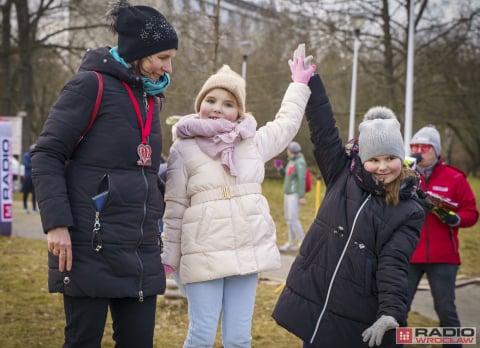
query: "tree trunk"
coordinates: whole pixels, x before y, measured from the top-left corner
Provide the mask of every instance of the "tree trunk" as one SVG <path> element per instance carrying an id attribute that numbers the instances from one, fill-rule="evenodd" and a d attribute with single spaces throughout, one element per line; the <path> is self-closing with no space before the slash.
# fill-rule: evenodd
<path id="1" fill-rule="evenodd" d="M 11 103 L 13 92 L 10 58 L 11 46 L 10 42 L 11 32 L 11 9 L 12 1 L 8 0 L 1 6 L 2 18 L 2 43 L 0 55 L 0 69 L 2 76 L 2 82 L 4 89 L 3 95 L 0 106 L 0 115 L 11 115 L 12 111 L 12 101 Z"/>
<path id="2" fill-rule="evenodd" d="M 33 88 L 34 84 L 32 63 L 33 49 L 32 45 L 33 39 L 30 37 L 36 33 L 35 28 L 31 28 L 29 20 L 29 13 L 27 0 L 14 0 L 16 6 L 17 14 L 19 36 L 20 62 L 19 71 L 21 102 L 21 109 L 26 112 L 26 116 L 23 118 L 22 137 L 22 148 L 20 153 L 26 152 L 32 142 L 31 130 L 32 118 L 34 113 L 33 96 Z"/>

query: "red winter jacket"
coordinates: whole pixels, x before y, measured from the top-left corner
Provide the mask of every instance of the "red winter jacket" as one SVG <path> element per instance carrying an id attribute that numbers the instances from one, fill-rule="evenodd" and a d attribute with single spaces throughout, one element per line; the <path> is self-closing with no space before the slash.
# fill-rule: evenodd
<path id="1" fill-rule="evenodd" d="M 422 228 L 420 240 L 410 262 L 413 263 L 438 263 L 459 264 L 461 263 L 459 251 L 458 232 L 458 228 L 465 228 L 473 226 L 477 222 L 479 215 L 474 194 L 463 172 L 446 164 L 440 159 L 428 180 L 423 179 L 421 187 L 425 191 L 429 191 L 458 203 L 458 210 L 455 212 L 460 216 L 461 220 L 458 226 L 452 227 L 441 222 L 437 216 L 432 213 L 428 213 Z"/>

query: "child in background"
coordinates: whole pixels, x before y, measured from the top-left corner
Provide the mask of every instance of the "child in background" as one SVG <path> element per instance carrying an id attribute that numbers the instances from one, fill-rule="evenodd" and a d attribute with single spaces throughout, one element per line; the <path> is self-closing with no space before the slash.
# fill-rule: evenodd
<path id="1" fill-rule="evenodd" d="M 297 251 L 303 240 L 304 236 L 303 228 L 299 219 L 299 215 L 300 205 L 305 205 L 307 202 L 305 196 L 306 191 L 305 188 L 306 173 L 307 169 L 305 159 L 301 151 L 301 147 L 298 142 L 292 141 L 286 149 L 288 160 L 286 167 L 283 167 L 281 160 L 274 160 L 274 165 L 277 169 L 284 179 L 284 215 L 288 231 L 288 240 L 284 245 L 280 247 L 280 251 Z"/>
<path id="2" fill-rule="evenodd" d="M 189 328 L 183 347 L 210 347 L 214 344 L 220 315 L 222 319 L 222 339 L 225 347 L 251 347 L 251 327 L 259 272 L 280 268 L 280 255 L 276 243 L 276 231 L 266 198 L 262 195 L 261 184 L 264 179 L 265 163 L 284 150 L 298 132 L 310 93 L 307 83 L 315 69 L 313 65 L 304 66 L 304 45 L 295 50 L 293 61 L 289 62 L 293 82 L 289 85 L 275 119 L 256 130 L 257 123 L 253 116 L 245 111 L 245 81 L 226 65 L 206 80 L 195 101 L 196 114 L 183 117 L 176 125 L 176 140 L 171 148 L 168 163 L 166 188 L 162 260 L 168 273 L 177 271 L 181 282 L 185 285 L 188 302 Z"/>

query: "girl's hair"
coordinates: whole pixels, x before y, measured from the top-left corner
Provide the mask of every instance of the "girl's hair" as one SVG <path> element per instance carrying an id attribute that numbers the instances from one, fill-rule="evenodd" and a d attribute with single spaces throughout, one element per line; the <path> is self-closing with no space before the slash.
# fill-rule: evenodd
<path id="1" fill-rule="evenodd" d="M 385 186 L 385 190 L 386 194 L 385 198 L 387 205 L 392 205 L 396 206 L 399 202 L 400 198 L 400 188 L 405 179 L 410 176 L 414 177 L 416 176 L 414 172 L 408 168 L 409 167 L 404 166 L 399 176 L 393 181 Z"/>

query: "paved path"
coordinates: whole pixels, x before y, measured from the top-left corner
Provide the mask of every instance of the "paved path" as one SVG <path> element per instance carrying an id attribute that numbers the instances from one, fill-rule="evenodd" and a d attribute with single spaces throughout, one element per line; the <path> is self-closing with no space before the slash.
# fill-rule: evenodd
<path id="1" fill-rule="evenodd" d="M 39 213 L 30 212 L 30 214 L 26 214 L 23 210 L 23 206 L 22 202 L 18 201 L 13 201 L 13 210 L 12 233 L 12 237 L 21 237 L 39 239 L 46 239 L 46 237 L 42 230 L 40 217 Z M 29 201 L 29 208 L 31 203 Z"/>
<path id="2" fill-rule="evenodd" d="M 480 278 L 475 279 L 463 280 L 457 281 L 456 301 L 459 314 L 463 326 L 472 326 L 477 328 L 477 336 L 480 336 Z M 13 208 L 12 237 L 20 237 L 40 239 L 45 239 L 45 235 L 42 230 L 39 213 L 32 213 L 28 214 L 24 213 L 21 202 L 15 201 Z M 437 316 L 433 309 L 433 304 L 428 285 L 422 282 L 417 292 L 412 306 L 412 310 L 432 319 L 437 320 Z M 262 273 L 262 276 L 282 284 L 295 257 L 295 254 L 282 254 L 282 265 L 281 269 L 275 271 Z M 478 345 L 480 348 L 480 341 Z"/>

